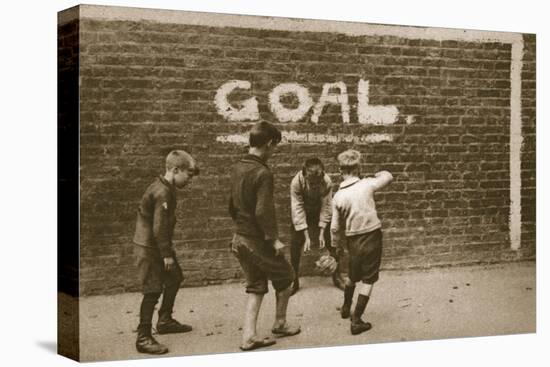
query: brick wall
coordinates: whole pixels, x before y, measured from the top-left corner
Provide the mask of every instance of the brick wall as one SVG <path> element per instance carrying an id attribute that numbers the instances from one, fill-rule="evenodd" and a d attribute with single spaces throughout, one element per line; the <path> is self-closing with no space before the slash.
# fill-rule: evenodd
<path id="1" fill-rule="evenodd" d="M 522 119 L 523 137 L 521 173 L 522 177 L 522 247 L 521 251 L 523 256 L 534 257 L 535 253 L 536 225 L 536 62 L 536 39 L 535 35 L 524 35 L 524 52 L 522 74 Z"/>
<path id="2" fill-rule="evenodd" d="M 229 95 L 232 103 L 256 96 L 261 119 L 277 122 L 268 105 L 268 95 L 279 83 L 296 82 L 307 88 L 313 100 L 318 102 L 324 83 L 345 82 L 351 107 L 349 124 L 342 123 L 340 106 L 326 106 L 317 125 L 310 121 L 312 110 L 299 122 L 276 123 L 280 130 L 334 136 L 341 134 L 390 134 L 393 140 L 370 143 L 284 144 L 270 163 L 276 176 L 276 199 L 282 239 L 288 239 L 290 180 L 307 157 L 320 156 L 336 184 L 339 180 L 335 158 L 344 148 L 355 147 L 365 155 L 362 172 L 369 175 L 380 169 L 390 170 L 396 178 L 391 186 L 376 195 L 377 203 L 385 234 L 383 265 L 385 269 L 517 260 L 535 257 L 535 154 L 534 37 L 526 37 L 524 69 L 522 75 L 522 111 L 525 139 L 522 154 L 522 250 L 510 251 L 510 92 L 511 45 L 505 42 L 414 39 L 389 35 L 355 36 L 338 33 L 288 31 L 230 27 L 215 27 L 142 21 L 81 19 L 80 36 L 81 293 L 88 294 L 136 290 L 132 240 L 136 209 L 145 187 L 162 171 L 164 155 L 173 148 L 183 148 L 195 156 L 202 167 L 201 176 L 180 194 L 175 245 L 187 279 L 185 285 L 211 284 L 241 277 L 239 265 L 226 249 L 232 233 L 232 224 L 226 210 L 229 167 L 244 151 L 244 146 L 216 141 L 219 136 L 246 132 L 251 123 L 226 121 L 217 111 L 214 100 L 217 89 L 229 80 L 248 80 L 252 87 Z M 356 112 L 358 80 L 369 80 L 369 104 L 396 106 L 400 114 L 392 125 L 359 125 Z M 304 260 L 305 273 L 311 272 L 314 254 Z M 298 101 L 289 98 L 282 101 L 290 108 L 296 107 Z"/>

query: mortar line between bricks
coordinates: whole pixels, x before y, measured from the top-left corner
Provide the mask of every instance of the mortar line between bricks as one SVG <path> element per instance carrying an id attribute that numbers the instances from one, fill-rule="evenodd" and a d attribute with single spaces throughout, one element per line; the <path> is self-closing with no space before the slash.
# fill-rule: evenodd
<path id="1" fill-rule="evenodd" d="M 248 69 L 236 69 L 226 68 L 208 69 L 206 68 L 202 71 L 215 72 L 226 72 L 230 71 L 237 72 L 245 72 L 255 74 L 261 74 L 273 76 L 282 76 L 288 74 L 285 72 L 262 72 L 262 70 Z M 188 72 L 192 72 L 196 69 L 190 68 L 167 67 L 157 66 L 148 68 L 154 69 L 175 71 Z M 442 71 L 456 71 L 477 72 L 481 72 L 476 69 L 471 69 L 433 68 L 433 70 L 438 69 Z M 101 65 L 87 69 L 90 70 L 98 69 L 101 67 L 107 67 L 117 69 L 125 69 L 125 67 L 119 67 L 115 64 L 99 64 Z M 357 77 L 357 74 L 353 73 L 326 73 L 325 76 L 334 76 L 338 75 L 342 77 Z M 490 75 L 484 78 L 477 77 L 473 78 L 468 78 L 468 80 L 488 81 L 489 80 L 507 80 L 505 79 L 495 78 Z M 495 73 L 495 70 L 486 70 L 482 69 L 481 71 L 487 73 Z M 448 80 L 461 80 L 461 78 L 455 77 L 449 77 Z M 502 73 L 506 71 L 500 71 L 497 73 Z M 434 77 L 427 77 L 433 79 L 437 79 Z M 160 76 L 158 79 L 162 79 Z"/>
<path id="2" fill-rule="evenodd" d="M 405 68 L 414 68 L 421 69 L 419 68 L 447 71 L 498 71 L 500 73 L 506 72 L 506 69 L 481 69 L 461 67 L 432 66 L 418 65 L 409 65 L 387 64 L 379 68 L 385 68 L 393 66 L 397 66 Z M 120 63 L 103 63 L 99 66 L 107 66 L 119 69 L 142 69 L 146 68 L 157 69 L 180 70 L 189 71 L 195 71 L 196 67 L 184 67 L 165 65 L 149 65 L 145 66 L 141 65 L 120 65 Z M 226 69 L 214 68 L 204 68 L 203 70 L 207 71 L 228 70 L 265 72 L 265 70 L 244 69 L 224 68 Z M 482 78 L 476 77 L 468 79 L 483 80 L 489 79 L 494 80 L 509 80 L 506 78 L 488 78 L 490 77 Z M 97 68 L 96 65 L 82 67 L 86 70 Z M 270 74 L 286 74 L 285 72 L 271 71 Z M 346 73 L 342 75 L 350 75 L 354 76 L 357 74 Z M 432 76 L 426 76 L 429 78 L 435 79 L 438 77 Z M 359 62 L 353 65 L 361 65 Z M 204 81 L 204 78 L 200 79 Z M 458 77 L 453 79 L 459 79 Z"/>
<path id="3" fill-rule="evenodd" d="M 242 47 L 233 45 L 205 44 L 200 45 L 205 47 L 199 47 L 198 43 L 182 45 L 180 42 L 170 42 L 163 43 L 151 42 L 147 42 L 146 46 L 152 49 L 164 48 L 173 51 L 197 51 L 201 50 L 234 51 L 247 51 L 252 52 L 249 47 Z M 460 49 L 456 48 L 427 46 L 412 46 L 408 45 L 392 46 L 376 46 L 371 44 L 357 47 L 380 47 L 381 52 L 358 52 L 350 55 L 358 57 L 367 56 L 383 56 L 388 53 L 381 51 L 388 49 L 419 50 L 424 50 L 428 52 L 435 51 L 456 51 Z M 292 59 L 290 55 L 297 54 L 307 56 L 318 54 L 318 52 L 298 50 L 290 50 L 286 47 L 255 47 L 253 52 L 255 53 L 282 51 L 282 54 L 288 55 L 291 60 L 302 61 L 299 59 Z M 480 50 L 477 48 L 466 48 L 459 48 L 467 52 L 476 51 L 487 55 L 498 56 L 495 58 L 486 59 L 476 58 L 477 60 L 486 61 L 507 61 L 511 56 L 511 51 Z M 133 41 L 122 41 L 117 43 L 119 47 L 129 47 L 141 45 L 139 42 Z M 97 41 L 92 43 L 95 48 L 108 47 L 112 46 L 112 42 Z M 326 51 L 322 52 L 328 56 L 336 57 L 339 56 L 350 56 L 349 53 Z M 142 33 L 147 36 L 152 33 L 179 35 L 173 32 L 135 31 L 131 34 Z M 109 54 L 105 51 L 97 52 L 84 49 L 83 54 L 91 53 L 96 54 Z M 110 34 L 106 32 L 96 31 L 89 34 Z M 420 57 L 413 55 L 395 55 L 402 57 Z M 456 59 L 449 56 L 442 56 L 440 57 L 451 59 Z M 237 58 L 232 56 L 225 56 L 225 58 Z M 498 57 L 506 55 L 506 58 L 498 58 Z M 183 38 L 181 42 L 187 42 Z M 252 39 L 258 39 L 254 37 L 249 37 Z"/>
<path id="4" fill-rule="evenodd" d="M 275 65 L 287 65 L 292 62 L 298 66 L 303 64 L 310 65 L 363 65 L 365 60 L 358 62 L 334 61 L 312 60 L 291 59 L 287 60 L 269 60 L 269 62 Z M 241 59 L 236 57 L 222 57 L 200 56 L 176 55 L 170 59 L 201 61 L 205 60 L 236 61 L 241 62 Z M 455 67 L 415 65 L 396 65 L 408 68 L 423 68 L 461 70 L 505 70 L 503 69 L 487 68 L 481 69 L 470 67 Z M 86 57 L 102 58 L 115 57 L 121 57 L 115 52 L 86 52 L 81 54 Z M 147 60 L 163 60 L 167 58 L 155 55 L 151 56 L 144 56 L 140 53 L 125 52 L 123 56 L 128 58 L 137 57 L 141 57 Z M 429 57 L 446 62 L 459 61 L 471 61 L 471 59 L 466 57 L 436 57 Z M 495 59 L 486 59 L 476 58 L 476 63 L 507 63 L 509 60 Z M 399 59 L 412 60 L 425 60 L 428 56 L 408 56 L 398 55 Z M 358 56 L 366 59 L 371 58 L 389 58 L 385 55 L 375 54 L 362 54 Z M 259 58 L 251 58 L 246 62 L 262 62 L 263 60 Z M 325 55 L 334 57 L 345 56 L 345 54 L 333 55 L 323 52 Z M 119 65 L 117 64 L 100 64 L 103 65 Z M 386 65 L 379 68 L 387 67 Z"/>

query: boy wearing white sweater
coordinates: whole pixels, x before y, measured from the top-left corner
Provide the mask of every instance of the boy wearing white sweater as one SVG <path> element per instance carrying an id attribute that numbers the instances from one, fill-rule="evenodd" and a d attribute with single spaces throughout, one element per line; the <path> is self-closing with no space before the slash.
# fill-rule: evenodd
<path id="1" fill-rule="evenodd" d="M 341 241 L 346 241 L 350 259 L 348 274 L 349 280 L 344 289 L 344 302 L 341 308 L 341 318 L 350 318 L 351 307 L 354 293 L 357 287 L 358 293 L 357 302 L 351 318 L 350 334 L 356 335 L 369 330 L 372 326 L 369 322 L 365 322 L 361 319 L 371 295 L 374 283 L 378 280 L 382 251 L 382 238 L 381 223 L 377 215 L 374 199 L 374 192 L 383 188 L 393 180 L 391 173 L 384 171 L 376 173 L 375 177 L 359 178 L 361 153 L 354 150 L 347 150 L 338 156 L 339 167 L 343 179 L 338 191 L 333 198 L 333 207 L 331 224 L 332 246 L 338 246 Z"/>

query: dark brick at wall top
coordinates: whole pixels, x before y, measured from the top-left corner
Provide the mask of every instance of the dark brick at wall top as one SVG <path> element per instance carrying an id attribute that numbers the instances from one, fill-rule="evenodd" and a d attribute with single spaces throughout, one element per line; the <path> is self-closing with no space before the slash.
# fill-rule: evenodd
<path id="1" fill-rule="evenodd" d="M 226 121 L 217 112 L 213 101 L 217 89 L 228 80 L 249 80 L 252 89 L 232 96 L 234 102 L 256 96 L 261 119 L 277 122 L 268 107 L 268 93 L 280 83 L 295 82 L 307 87 L 314 101 L 318 101 L 324 83 L 342 81 L 347 85 L 351 108 L 349 125 L 342 124 L 339 106 L 326 107 L 316 126 L 309 121 L 311 113 L 297 123 L 276 123 L 280 130 L 324 134 L 352 134 L 391 133 L 394 141 L 353 146 L 365 154 L 361 172 L 366 175 L 388 168 L 396 177 L 393 184 L 375 197 L 385 230 L 383 267 L 387 269 L 498 261 L 534 257 L 534 241 L 528 241 L 520 254 L 510 252 L 509 227 L 510 87 L 511 45 L 506 43 L 417 40 L 386 36 L 351 36 L 334 33 L 294 32 L 121 21 L 82 20 L 80 29 L 81 289 L 84 294 L 117 292 L 137 289 L 131 241 L 137 205 L 146 186 L 162 171 L 164 155 L 173 148 L 184 148 L 196 157 L 203 170 L 189 188 L 180 193 L 175 246 L 187 279 L 185 286 L 224 282 L 241 276 L 239 265 L 226 249 L 233 229 L 226 209 L 229 166 L 245 152 L 242 146 L 215 142 L 218 135 L 245 133 L 251 123 Z M 276 198 L 281 238 L 288 241 L 290 180 L 308 157 L 319 156 L 336 184 L 339 180 L 335 156 L 352 145 L 341 143 L 324 145 L 282 144 L 270 163 L 276 178 Z M 358 125 L 356 114 L 358 79 L 369 80 L 370 105 L 395 105 L 399 111 L 399 120 L 392 126 Z M 534 181 L 526 181 L 524 177 L 534 177 L 534 165 L 522 161 L 522 207 L 534 209 Z M 528 117 L 530 102 L 529 66 L 534 60 L 524 62 L 522 113 Z M 534 159 L 534 117 L 523 121 L 526 134 L 532 131 L 533 143 L 527 136 L 523 154 Z M 534 234 L 534 218 L 527 208 L 523 230 L 527 239 Z M 312 273 L 314 254 L 305 258 L 304 274 Z M 526 41 L 526 58 L 535 43 Z M 405 120 L 411 115 L 415 122 Z"/>

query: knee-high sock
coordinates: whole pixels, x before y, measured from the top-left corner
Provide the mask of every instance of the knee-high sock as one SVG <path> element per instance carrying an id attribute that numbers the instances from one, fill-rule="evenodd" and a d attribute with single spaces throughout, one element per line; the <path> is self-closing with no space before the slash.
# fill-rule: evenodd
<path id="1" fill-rule="evenodd" d="M 161 293 L 145 293 L 143 297 L 140 308 L 140 322 L 138 328 L 138 332 L 145 334 L 150 334 L 151 330 L 152 320 L 155 306 L 157 303 Z"/>
<path id="2" fill-rule="evenodd" d="M 363 314 L 366 308 L 367 304 L 369 300 L 369 296 L 364 296 L 366 295 L 359 294 L 358 298 L 354 312 L 352 316 L 352 321 L 354 322 L 358 322 Z"/>
<path id="3" fill-rule="evenodd" d="M 159 310 L 159 317 L 164 318 L 168 317 L 172 314 L 175 300 L 177 293 L 179 289 L 180 283 L 172 283 L 174 284 L 167 285 L 164 290 L 163 295 L 161 306 Z"/>
<path id="4" fill-rule="evenodd" d="M 344 289 L 344 302 L 343 306 L 347 307 L 351 307 L 352 302 L 355 289 L 355 284 L 351 284 L 353 285 L 346 285 Z"/>

